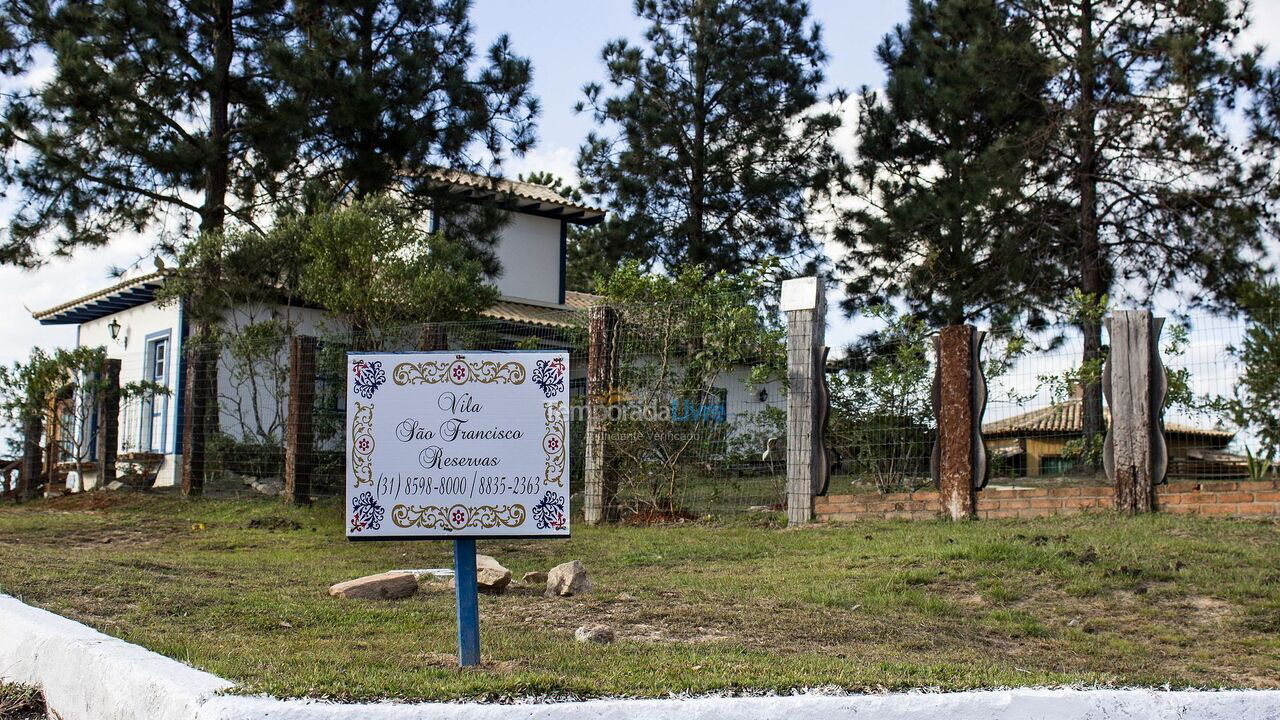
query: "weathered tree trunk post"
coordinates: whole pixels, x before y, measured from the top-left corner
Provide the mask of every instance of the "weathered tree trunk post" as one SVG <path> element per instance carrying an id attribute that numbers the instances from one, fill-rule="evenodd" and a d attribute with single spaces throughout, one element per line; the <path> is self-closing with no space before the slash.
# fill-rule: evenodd
<path id="1" fill-rule="evenodd" d="M 316 367 L 316 338 L 308 336 L 292 336 L 290 349 L 289 391 L 285 454 L 285 501 L 294 504 L 306 504 L 311 502 L 311 479 L 313 467 L 314 441 L 314 414 Z"/>
<path id="2" fill-rule="evenodd" d="M 119 431 L 118 427 L 120 410 L 120 383 L 121 359 L 106 359 L 103 370 L 103 388 L 97 407 L 98 419 L 97 450 L 96 454 L 99 461 L 98 487 L 103 487 L 116 480 L 116 466 Z"/>
<path id="3" fill-rule="evenodd" d="M 613 462 L 608 458 L 606 441 L 609 409 L 619 399 L 617 395 L 620 363 L 618 342 L 619 319 L 616 309 L 605 306 L 592 306 L 589 311 L 588 377 L 586 447 L 584 458 L 584 514 L 587 524 L 598 524 L 610 518 L 613 512 L 614 499 L 617 489 L 617 479 Z"/>
<path id="4" fill-rule="evenodd" d="M 59 487 L 57 464 L 59 460 L 59 446 L 61 430 L 61 419 L 58 412 L 57 402 L 57 393 L 52 393 L 47 407 L 48 419 L 45 426 L 49 429 L 46 435 L 47 442 L 44 449 L 44 470 L 46 475 L 44 492 L 47 497 L 55 494 L 55 487 L 59 493 L 66 487 Z"/>
<path id="5" fill-rule="evenodd" d="M 207 365 L 210 363 L 209 352 L 203 345 L 209 341 L 199 336 L 193 336 L 193 342 L 185 344 L 186 364 L 185 384 L 182 389 L 184 402 L 183 422 L 182 492 L 184 496 L 202 496 L 205 471 L 208 413 L 208 393 L 205 384 L 211 380 Z M 212 379 L 216 383 L 216 374 Z"/>
<path id="6" fill-rule="evenodd" d="M 825 289 L 819 277 L 807 277 L 784 281 L 781 296 L 781 307 L 787 318 L 788 389 L 787 396 L 787 479 L 786 488 L 788 525 L 806 524 L 813 519 L 815 494 L 825 482 L 826 462 L 822 429 L 824 367 L 823 362 L 825 335 Z"/>
<path id="7" fill-rule="evenodd" d="M 1104 468 L 1115 489 L 1115 503 L 1117 510 L 1128 514 L 1153 511 L 1154 507 L 1154 487 L 1164 481 L 1167 468 L 1167 452 L 1164 439 L 1162 418 L 1167 385 L 1165 370 L 1159 356 L 1158 341 L 1164 320 L 1144 311 L 1117 311 L 1106 321 L 1111 345 L 1110 353 L 1103 371 L 1103 387 L 1111 415 L 1103 449 Z"/>
<path id="8" fill-rule="evenodd" d="M 20 501 L 35 498 L 35 492 L 42 469 L 41 464 L 41 438 L 43 431 L 43 423 L 39 413 L 31 413 L 24 419 L 23 432 L 23 452 L 15 500 Z"/>
<path id="9" fill-rule="evenodd" d="M 937 426 L 937 436 L 931 460 L 932 474 L 938 487 L 943 516 L 958 520 L 977 517 L 977 491 L 986 484 L 986 454 L 981 435 L 981 419 L 985 409 L 986 391 L 980 360 L 981 345 L 985 334 L 968 325 L 956 325 L 941 329 L 935 341 L 937 363 L 932 397 Z"/>

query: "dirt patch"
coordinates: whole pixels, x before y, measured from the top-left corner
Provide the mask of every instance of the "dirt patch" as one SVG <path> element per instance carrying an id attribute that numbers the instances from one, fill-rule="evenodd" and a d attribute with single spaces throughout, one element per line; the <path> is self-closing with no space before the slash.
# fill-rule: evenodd
<path id="1" fill-rule="evenodd" d="M 1227 602 L 1206 596 L 1191 596 L 1187 601 L 1196 620 L 1202 621 L 1215 621 L 1227 616 L 1231 613 L 1231 605 Z"/>
<path id="2" fill-rule="evenodd" d="M 430 652 L 425 652 L 417 655 L 415 659 L 427 666 L 454 669 L 459 669 L 459 664 L 457 656 L 453 654 Z M 523 663 L 515 661 L 490 661 L 484 660 L 482 655 L 481 663 L 477 666 L 466 668 L 468 672 L 489 672 L 503 674 L 515 672 L 522 668 Z"/>

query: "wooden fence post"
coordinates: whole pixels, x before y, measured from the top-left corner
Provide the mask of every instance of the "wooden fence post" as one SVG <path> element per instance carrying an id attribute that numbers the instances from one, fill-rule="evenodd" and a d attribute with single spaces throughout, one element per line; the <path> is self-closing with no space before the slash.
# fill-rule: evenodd
<path id="1" fill-rule="evenodd" d="M 819 277 L 807 277 L 784 281 L 781 294 L 781 307 L 787 318 L 788 391 L 787 396 L 787 479 L 786 488 L 788 525 L 806 524 L 813 519 L 815 494 L 820 492 L 826 481 L 825 443 L 822 434 L 824 403 L 825 290 Z"/>
<path id="2" fill-rule="evenodd" d="M 311 479 L 313 467 L 314 439 L 314 411 L 316 372 L 316 338 L 309 336 L 292 336 L 290 349 L 289 391 L 285 454 L 285 501 L 296 504 L 305 504 L 311 502 Z"/>
<path id="3" fill-rule="evenodd" d="M 942 328 L 935 340 L 936 365 L 932 399 L 937 425 L 937 436 L 931 460 L 931 470 L 938 488 L 943 515 L 953 520 L 977 517 L 977 492 L 985 485 L 987 468 L 985 447 L 981 435 L 981 422 L 986 402 L 986 389 L 980 361 L 981 344 L 986 334 L 967 324 Z"/>
<path id="4" fill-rule="evenodd" d="M 31 413 L 24 419 L 23 434 L 23 452 L 15 501 L 27 500 L 35 497 L 35 492 L 42 469 L 42 459 L 41 438 L 43 431 L 43 423 L 40 413 Z"/>
<path id="5" fill-rule="evenodd" d="M 181 419 L 183 436 L 182 475 L 182 494 L 187 497 L 203 495 L 209 410 L 208 395 L 205 391 L 205 384 L 211 381 L 216 382 L 216 374 L 209 372 L 207 367 L 210 362 L 209 351 L 204 345 L 208 339 L 194 339 L 190 344 L 184 343 L 185 361 L 185 380 L 183 389 L 183 415 Z M 216 362 L 216 350 L 212 362 Z M 216 390 L 213 394 L 216 399 Z"/>
<path id="6" fill-rule="evenodd" d="M 592 306 L 589 311 L 588 376 L 586 446 L 584 458 L 584 517 L 588 524 L 599 524 L 612 516 L 617 480 L 614 464 L 607 456 L 606 440 L 609 409 L 619 400 L 617 396 L 620 362 L 618 343 L 619 318 L 616 309 L 606 306 Z"/>
<path id="7" fill-rule="evenodd" d="M 1159 356 L 1158 341 L 1164 320 L 1152 317 L 1149 311 L 1116 311 L 1106 321 L 1110 342 L 1110 351 L 1103 372 L 1103 390 L 1111 415 L 1103 447 L 1104 468 L 1115 489 L 1115 507 L 1123 513 L 1151 512 L 1154 508 L 1154 487 L 1166 480 L 1167 458 L 1162 419 L 1167 385 L 1166 373 Z"/>
<path id="8" fill-rule="evenodd" d="M 103 371 L 104 388 L 98 403 L 98 432 L 96 441 L 99 464 L 98 487 L 104 487 L 117 479 L 116 467 L 119 433 L 121 359 L 106 359 Z"/>

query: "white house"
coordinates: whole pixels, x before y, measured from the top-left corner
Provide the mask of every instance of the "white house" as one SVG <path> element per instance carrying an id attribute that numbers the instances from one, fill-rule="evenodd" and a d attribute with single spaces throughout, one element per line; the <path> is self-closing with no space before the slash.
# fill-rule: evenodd
<path id="1" fill-rule="evenodd" d="M 189 329 L 181 302 L 160 306 L 154 298 L 173 271 L 159 266 L 154 271 L 136 272 L 101 290 L 32 314 L 43 325 L 76 325 L 78 345 L 106 347 L 108 357 L 121 360 L 121 384 L 146 380 L 169 388 L 169 394 L 121 403 L 117 465 L 154 477 L 155 486 L 180 485 L 185 374 L 183 348 Z M 603 221 L 605 211 L 572 201 L 543 186 L 450 172 L 436 175 L 444 191 L 479 201 L 499 200 L 510 214 L 494 249 L 503 271 L 495 281 L 501 299 L 482 315 L 517 328 L 567 328 L 581 323 L 582 313 L 599 297 L 566 290 L 566 245 L 568 224 L 591 225 Z M 218 374 L 220 428 L 224 434 L 239 439 L 282 437 L 287 396 L 282 377 L 262 393 L 261 377 L 247 379 L 247 364 L 229 359 L 225 350 Z M 676 419 L 722 422 L 744 416 L 765 406 L 783 407 L 783 389 L 778 381 L 759 388 L 748 385 L 749 368 L 736 368 L 717 382 L 718 407 L 671 407 Z M 232 332 L 269 318 L 283 321 L 298 334 L 322 336 L 327 316 L 322 309 L 284 305 L 246 305 L 229 312 L 223 323 Z M 84 487 L 99 485 L 96 441 L 80 443 L 86 450 L 80 466 L 85 470 Z M 585 392 L 586 366 L 584 358 L 573 365 L 569 386 L 574 396 Z M 282 346 L 278 355 L 264 364 L 287 370 L 287 348 Z M 82 439 L 96 437 L 96 417 L 89 426 L 75 429 Z M 69 473 L 75 464 L 64 455 L 58 469 Z"/>
<path id="2" fill-rule="evenodd" d="M 185 372 L 183 346 L 189 327 L 180 302 L 161 307 L 154 298 L 172 271 L 163 268 L 125 276 L 120 282 L 32 315 L 44 325 L 77 325 L 77 345 L 106 347 L 108 357 L 121 359 L 121 383 L 147 380 L 169 388 L 170 395 L 122 404 L 118 458 L 121 465 L 134 463 L 155 477 L 156 486 L 180 484 L 182 439 L 181 424 Z M 605 211 L 571 201 L 543 186 L 511 181 L 500 181 L 459 173 L 437 174 L 442 190 L 482 201 L 498 198 L 512 215 L 500 232 L 495 251 L 503 271 L 495 281 L 502 298 L 484 316 L 521 325 L 567 328 L 594 297 L 566 290 L 566 242 L 568 224 L 592 225 L 604 220 Z M 275 315 L 303 334 L 315 334 L 325 317 L 321 309 L 282 305 L 270 307 L 240 307 L 223 320 L 231 329 Z M 219 372 L 220 404 L 235 403 L 242 390 L 236 387 L 235 373 Z M 96 443 L 87 441 L 86 488 L 98 485 Z M 283 398 L 257 399 L 265 416 L 281 417 Z M 96 434 L 96 420 L 79 433 Z M 219 408 L 225 426 L 231 409 Z M 579 368 L 574 377 L 585 377 L 585 368 Z"/>

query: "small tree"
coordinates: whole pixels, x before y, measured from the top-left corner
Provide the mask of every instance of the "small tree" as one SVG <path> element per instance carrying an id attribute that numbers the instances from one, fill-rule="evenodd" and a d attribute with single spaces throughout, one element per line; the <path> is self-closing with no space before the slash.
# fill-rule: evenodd
<path id="1" fill-rule="evenodd" d="M 323 212 L 286 221 L 275 231 L 280 241 L 302 247 L 303 265 L 299 280 L 299 295 L 304 301 L 325 308 L 334 319 L 349 326 L 354 336 L 364 342 L 377 344 L 388 329 L 407 324 L 433 323 L 474 317 L 497 301 L 498 292 L 487 280 L 484 263 L 471 249 L 420 226 L 418 218 L 382 195 Z"/>
<path id="2" fill-rule="evenodd" d="M 784 331 L 776 317 L 764 310 L 762 275 L 774 271 L 770 266 L 739 274 L 715 273 L 709 276 L 703 267 L 676 268 L 669 276 L 645 273 L 638 263 L 626 262 L 598 286 L 599 291 L 618 312 L 621 328 L 619 333 L 620 385 L 627 394 L 609 428 L 609 454 L 626 459 L 634 501 L 641 507 L 663 513 L 679 511 L 685 478 L 713 462 L 724 461 L 733 450 L 730 440 L 741 431 L 752 431 L 763 418 L 712 417 L 715 385 L 735 368 L 750 368 L 747 385 L 759 385 L 785 376 Z"/>
<path id="3" fill-rule="evenodd" d="M 58 348 L 51 355 L 38 347 L 33 349 L 27 363 L 15 362 L 11 368 L 0 368 L 0 405 L 8 422 L 24 429 L 30 417 L 43 417 L 47 443 L 56 447 L 70 457 L 75 466 L 76 480 L 73 492 L 84 491 L 84 467 L 96 438 L 89 431 L 91 420 L 103 393 L 109 390 L 103 371 L 107 357 L 105 347 L 81 346 L 69 349 Z M 118 389 L 122 399 L 169 394 L 168 388 L 155 383 L 142 381 L 125 384 Z M 65 401 L 68 412 L 61 416 L 53 415 L 57 410 L 56 400 Z"/>
<path id="4" fill-rule="evenodd" d="M 1280 388 L 1280 285 L 1273 282 L 1249 286 L 1241 293 L 1242 303 L 1246 308 L 1249 324 L 1240 343 L 1230 348 L 1229 352 L 1245 365 L 1230 396 L 1211 400 L 1211 406 L 1222 413 L 1234 424 L 1255 434 L 1260 446 L 1256 452 L 1250 451 L 1250 465 L 1261 462 L 1268 467 L 1280 457 Z"/>

